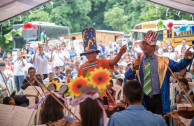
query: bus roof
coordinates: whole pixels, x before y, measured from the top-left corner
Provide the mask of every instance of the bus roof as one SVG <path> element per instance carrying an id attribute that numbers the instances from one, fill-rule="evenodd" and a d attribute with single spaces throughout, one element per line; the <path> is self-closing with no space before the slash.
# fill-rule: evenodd
<path id="1" fill-rule="evenodd" d="M 158 31 L 157 26 L 157 25 L 160 20 L 153 20 L 155 21 L 151 21 L 140 23 L 135 25 L 132 31 L 135 32 L 146 32 L 150 30 Z M 166 26 L 167 28 L 167 24 L 170 22 L 172 22 L 174 26 L 178 26 L 187 24 L 191 26 L 193 26 L 194 25 L 194 21 L 184 20 L 174 20 L 170 19 L 168 20 L 162 20 L 165 27 Z M 140 28 L 136 29 L 137 26 L 141 26 L 140 27 L 143 25 L 153 25 L 156 27 L 152 28 L 154 27 L 150 28 L 152 27 L 148 28 L 143 28 L 145 29 Z M 162 30 L 166 28 L 161 28 L 163 29 L 159 29 Z"/>
<path id="2" fill-rule="evenodd" d="M 171 19 L 167 20 L 162 20 L 164 25 L 166 25 L 170 22 L 173 22 L 173 25 L 183 25 L 187 24 L 190 25 L 194 25 L 194 21 L 184 20 L 174 20 Z M 153 20 L 155 21 L 150 21 L 137 24 L 135 26 L 144 24 L 149 23 L 156 23 L 156 24 L 161 20 Z"/>
<path id="3" fill-rule="evenodd" d="M 41 22 L 38 21 L 34 22 L 28 22 L 31 23 L 34 25 L 39 26 L 37 25 L 42 26 L 48 26 L 61 27 L 67 27 L 68 29 L 68 26 L 64 26 L 56 25 L 55 23 L 45 22 Z M 23 24 L 14 24 L 14 26 L 23 26 Z"/>

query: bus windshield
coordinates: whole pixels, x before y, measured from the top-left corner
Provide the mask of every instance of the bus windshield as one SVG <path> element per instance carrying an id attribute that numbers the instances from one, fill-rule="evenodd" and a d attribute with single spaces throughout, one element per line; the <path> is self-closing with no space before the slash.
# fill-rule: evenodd
<path id="1" fill-rule="evenodd" d="M 133 41 L 143 40 L 145 37 L 147 33 L 141 32 L 134 32 L 133 35 Z M 163 41 L 163 30 L 159 31 L 157 31 L 159 35 L 158 41 Z"/>
<path id="2" fill-rule="evenodd" d="M 25 48 L 25 44 L 28 42 L 36 41 L 40 41 L 41 34 L 45 35 L 44 36 L 44 39 L 50 39 L 55 38 L 60 36 L 61 37 L 65 37 L 65 38 L 65 39 L 69 39 L 70 38 L 66 38 L 67 37 L 69 37 L 69 27 L 65 26 L 59 26 L 52 24 L 54 25 L 48 24 L 47 26 L 47 23 L 43 23 L 45 24 L 33 24 L 38 27 L 38 30 L 36 30 L 33 28 L 22 31 L 22 36 L 14 36 L 13 43 L 13 49 L 20 49 Z M 13 24 L 13 29 L 17 30 L 18 29 L 24 26 L 22 25 L 24 24 L 15 24 L 14 26 Z"/>

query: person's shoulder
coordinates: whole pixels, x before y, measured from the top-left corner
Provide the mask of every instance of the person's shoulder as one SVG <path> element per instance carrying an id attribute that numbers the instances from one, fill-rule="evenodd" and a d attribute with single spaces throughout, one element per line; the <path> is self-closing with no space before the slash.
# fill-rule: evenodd
<path id="1" fill-rule="evenodd" d="M 164 119 L 161 115 L 155 114 L 154 113 L 155 119 L 156 123 L 157 122 L 162 126 L 167 126 L 167 125 Z"/>
<path id="2" fill-rule="evenodd" d="M 165 122 L 163 117 L 161 115 L 150 113 L 152 112 L 147 112 L 149 113 L 151 118 L 155 120 L 157 123 L 157 121 L 160 122 Z"/>
<path id="3" fill-rule="evenodd" d="M 110 118 L 115 119 L 113 118 L 119 119 L 117 118 L 122 118 L 122 120 L 125 116 L 126 118 L 126 110 L 122 110 L 124 111 L 116 112 L 112 115 L 111 116 Z"/>

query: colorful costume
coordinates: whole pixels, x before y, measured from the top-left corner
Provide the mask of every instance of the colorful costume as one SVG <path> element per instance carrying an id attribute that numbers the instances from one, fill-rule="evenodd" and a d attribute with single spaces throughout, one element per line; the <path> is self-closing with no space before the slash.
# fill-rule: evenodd
<path id="1" fill-rule="evenodd" d="M 192 60 L 193 59 L 184 59 L 179 62 L 178 63 L 174 61 L 169 59 L 170 58 L 164 57 L 156 56 L 156 62 L 154 62 L 154 68 L 151 68 L 151 77 L 157 74 L 158 71 L 158 77 L 160 78 L 154 77 L 158 80 L 159 78 L 159 94 L 161 95 L 162 105 L 162 110 L 163 114 L 168 113 L 170 112 L 170 108 L 169 89 L 169 79 L 171 74 L 167 67 L 167 65 L 170 67 L 173 72 L 177 72 L 180 71 L 186 67 Z M 126 71 L 125 76 L 127 79 L 132 80 L 136 78 L 141 84 L 143 88 L 144 86 L 144 72 L 145 64 L 143 63 L 143 59 L 141 59 L 141 64 L 139 70 L 135 70 L 133 67 L 133 65 Z M 149 31 L 143 41 L 145 41 L 150 45 L 156 45 L 157 40 L 158 36 L 157 32 L 151 31 Z M 156 88 L 154 87 L 157 83 L 157 81 L 151 81 L 152 85 L 152 89 Z M 145 107 L 145 102 L 143 98 L 142 103 Z M 147 56 L 145 55 L 142 57 L 144 58 Z M 144 95 L 145 97 L 145 94 Z"/>
<path id="2" fill-rule="evenodd" d="M 169 59 L 166 57 L 161 57 L 157 56 L 158 66 L 158 71 L 160 86 L 160 92 L 162 100 L 163 113 L 168 113 L 170 112 L 170 108 L 169 91 L 169 79 L 171 74 L 164 62 L 166 62 L 170 68 L 171 68 L 173 72 L 177 72 L 180 71 L 186 67 L 191 61 L 191 59 L 184 59 L 179 62 L 178 63 L 174 61 Z M 143 88 L 144 73 L 143 72 L 143 64 L 141 61 L 140 69 L 135 71 L 132 67 L 132 66 L 126 71 L 125 76 L 127 79 L 131 80 L 135 79 L 135 73 L 137 76 L 137 78 L 136 78 L 142 85 Z M 145 104 L 143 99 L 143 101 L 142 100 L 144 106 Z"/>
<path id="3" fill-rule="evenodd" d="M 81 55 L 81 56 L 86 54 L 88 53 L 95 52 L 99 53 L 99 50 L 97 50 L 97 46 L 96 39 L 95 29 L 91 27 L 87 27 L 82 30 L 82 34 L 84 46 L 84 53 L 79 54 Z M 102 67 L 103 69 L 107 68 L 108 69 L 113 69 L 114 67 L 115 66 L 110 66 L 109 64 L 109 60 L 103 59 L 97 59 L 96 62 L 92 63 L 93 64 L 88 64 L 87 62 L 83 64 L 80 68 L 78 73 L 78 77 L 82 76 L 85 77 L 86 77 L 90 75 L 90 71 L 92 71 L 95 69 L 93 68 L 98 68 Z"/>
<path id="4" fill-rule="evenodd" d="M 93 68 L 98 68 L 102 67 L 103 69 L 107 68 L 108 69 L 113 69 L 114 67 L 115 66 L 110 66 L 109 64 L 109 60 L 103 59 L 97 59 L 95 63 L 89 64 L 87 64 L 87 62 L 80 66 L 78 74 L 78 77 L 82 76 L 86 77 L 89 76 L 91 70 L 92 71 L 95 69 Z"/>
<path id="5" fill-rule="evenodd" d="M 99 53 L 99 50 L 97 50 L 97 46 L 96 39 L 95 29 L 91 27 L 87 27 L 82 30 L 82 35 L 84 46 L 84 53 L 81 53 L 80 56 L 84 55 L 88 53 L 95 52 Z M 93 71 L 94 71 L 95 68 L 100 68 L 101 66 L 104 70 L 105 68 L 109 69 L 113 69 L 115 67 L 110 65 L 109 64 L 109 60 L 103 59 L 96 59 L 96 61 L 94 63 L 88 64 L 88 62 L 84 63 L 79 69 L 78 73 L 78 77 L 83 76 L 83 77 L 87 77 L 90 76 L 90 72 Z M 101 96 L 101 97 L 106 96 L 106 93 L 103 93 Z M 99 92 L 103 92 L 105 91 L 101 91 Z"/>

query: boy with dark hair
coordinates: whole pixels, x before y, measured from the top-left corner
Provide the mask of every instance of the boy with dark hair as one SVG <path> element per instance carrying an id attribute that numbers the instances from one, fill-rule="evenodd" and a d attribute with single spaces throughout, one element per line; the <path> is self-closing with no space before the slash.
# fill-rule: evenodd
<path id="1" fill-rule="evenodd" d="M 110 118 L 108 124 L 108 126 L 119 126 L 117 125 L 124 126 L 132 125 L 141 126 L 167 126 L 164 119 L 163 120 L 162 116 L 154 114 L 146 110 L 145 110 L 144 106 L 142 106 L 141 102 L 143 95 L 143 90 L 139 82 L 134 80 L 127 81 L 123 88 L 124 98 L 123 100 L 129 105 L 125 110 L 118 112 L 114 113 Z"/>
<path id="2" fill-rule="evenodd" d="M 29 106 L 29 101 L 26 97 L 25 95 L 15 95 L 15 90 L 11 95 L 10 97 L 5 97 L 3 100 L 3 104 L 12 105 L 23 106 L 24 107 Z"/>
<path id="3" fill-rule="evenodd" d="M 59 78 L 59 79 L 63 80 L 63 78 L 64 78 L 62 74 L 60 74 L 61 70 L 60 72 L 60 67 L 56 66 L 54 70 L 55 70 L 55 77 Z"/>
<path id="4" fill-rule="evenodd" d="M 118 78 L 116 81 L 116 84 L 120 86 L 122 86 L 123 80 L 122 78 Z"/>

